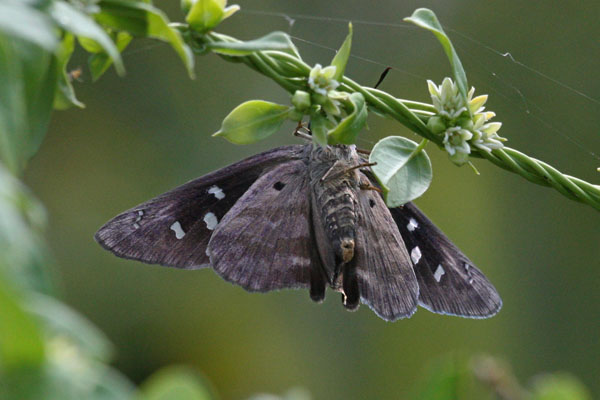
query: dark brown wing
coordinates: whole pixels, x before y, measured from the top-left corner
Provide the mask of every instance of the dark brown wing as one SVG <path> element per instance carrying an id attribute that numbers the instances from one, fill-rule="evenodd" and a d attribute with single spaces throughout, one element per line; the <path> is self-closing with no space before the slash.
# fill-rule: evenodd
<path id="1" fill-rule="evenodd" d="M 275 289 L 309 287 L 311 266 L 321 268 L 314 251 L 316 247 L 311 236 L 310 223 L 310 208 L 307 164 L 299 160 L 285 163 L 277 166 L 260 177 L 238 201 L 220 222 L 209 242 L 208 249 L 212 266 L 221 277 L 250 291 L 267 291 Z"/>
<path id="2" fill-rule="evenodd" d="M 359 289 L 362 302 L 368 305 L 377 315 L 386 320 L 393 321 L 402 318 L 409 317 L 416 311 L 419 289 L 410 258 L 389 210 L 378 193 L 374 191 L 362 190 L 358 196 L 359 219 L 356 234 L 355 263 Z"/>
<path id="3" fill-rule="evenodd" d="M 495 288 L 480 271 L 414 204 L 408 203 L 404 207 L 391 209 L 391 213 L 396 223 L 411 256 L 420 291 L 419 298 L 420 305 L 432 312 L 471 318 L 484 318 L 493 316 L 501 309 L 502 302 Z"/>
<path id="4" fill-rule="evenodd" d="M 296 145 L 276 148 L 253 156 L 189 182 L 120 214 L 105 224 L 95 235 L 96 241 L 119 257 L 138 260 L 143 262 L 181 268 L 192 269 L 208 266 L 209 260 L 205 250 L 217 224 L 237 201 L 260 176 L 280 164 L 301 158 L 305 146 Z"/>

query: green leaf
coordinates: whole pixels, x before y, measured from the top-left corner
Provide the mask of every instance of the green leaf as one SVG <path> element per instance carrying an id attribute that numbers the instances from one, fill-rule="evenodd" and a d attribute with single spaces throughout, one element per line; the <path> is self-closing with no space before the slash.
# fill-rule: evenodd
<path id="1" fill-rule="evenodd" d="M 483 397 L 472 392 L 472 378 L 467 361 L 461 357 L 454 355 L 449 355 L 436 360 L 428 366 L 425 377 L 417 389 L 416 394 L 410 397 L 415 400 L 436 400 L 459 399 L 482 399 Z"/>
<path id="2" fill-rule="evenodd" d="M 290 107 L 260 100 L 252 100 L 241 104 L 234 109 L 224 120 L 220 130 L 212 136 L 222 136 L 229 141 L 236 144 L 248 144 L 256 142 L 265 138 L 277 132 L 292 110 Z"/>
<path id="3" fill-rule="evenodd" d="M 341 83 L 342 79 L 344 75 L 348 59 L 350 55 L 352 41 L 353 29 L 352 23 L 349 23 L 349 32 L 343 43 L 331 62 L 331 65 L 336 67 L 336 73 L 332 78 Z"/>
<path id="4" fill-rule="evenodd" d="M 310 114 L 310 127 L 312 134 L 313 141 L 323 147 L 327 147 L 327 135 L 330 128 L 332 124 L 322 112 L 318 111 L 315 111 Z"/>
<path id="5" fill-rule="evenodd" d="M 141 387 L 141 396 L 138 397 L 139 400 L 211 400 L 215 398 L 212 390 L 207 384 L 203 377 L 191 369 L 183 367 L 167 367 L 152 375 Z"/>
<path id="6" fill-rule="evenodd" d="M 116 70 L 121 76 L 125 71 L 119 51 L 108 35 L 95 21 L 72 6 L 68 3 L 61 1 L 54 1 L 49 8 L 49 13 L 60 27 L 78 36 L 81 36 L 94 41 L 101 46 L 103 50 L 107 52 L 114 61 Z"/>
<path id="7" fill-rule="evenodd" d="M 92 77 L 92 81 L 97 81 L 108 69 L 112 63 L 112 59 L 110 57 L 106 52 L 101 51 L 91 55 L 88 61 L 89 67 Z M 122 52 L 129 44 L 133 38 L 129 33 L 125 32 L 116 32 L 116 44 L 119 52 Z"/>
<path id="8" fill-rule="evenodd" d="M 461 62 L 449 38 L 444 31 L 436 16 L 431 10 L 424 8 L 420 8 L 415 10 L 412 16 L 404 19 L 405 21 L 413 23 L 418 26 L 426 29 L 432 32 L 437 38 L 441 44 L 450 62 L 454 77 L 464 101 L 464 104 L 468 104 L 467 100 L 468 86 L 466 75 Z"/>
<path id="9" fill-rule="evenodd" d="M 27 161 L 38 149 L 45 135 L 51 112 L 54 98 L 58 75 L 56 58 L 35 44 L 30 43 L 17 38 L 13 38 L 0 35 L 0 157 L 11 171 L 16 174 L 20 174 L 23 170 Z"/>
<path id="10" fill-rule="evenodd" d="M 185 44 L 179 31 L 169 25 L 169 21 L 166 15 L 162 11 L 148 3 L 136 1 L 118 0 L 100 0 L 98 4 L 101 10 L 95 17 L 97 21 L 101 24 L 119 31 L 125 31 L 135 36 L 155 38 L 169 43 L 174 50 L 178 53 L 186 68 L 190 77 L 194 78 L 194 59 L 190 48 Z"/>
<path id="11" fill-rule="evenodd" d="M 186 21 L 191 28 L 201 33 L 205 33 L 219 24 L 224 18 L 224 14 L 225 0 L 197 0 L 192 6 L 186 17 Z"/>
<path id="12" fill-rule="evenodd" d="M 45 212 L 42 206 L 20 182 L 15 178 L 0 164 L 0 274 L 17 287 L 47 292 L 52 292 L 52 285 L 47 266 L 51 263 L 40 235 L 40 230 L 45 224 Z"/>
<path id="13" fill-rule="evenodd" d="M 108 361 L 112 355 L 113 349 L 111 344 L 103 333 L 84 317 L 67 306 L 51 297 L 39 294 L 31 294 L 25 303 L 25 307 L 31 314 L 36 316 L 43 324 L 48 335 L 53 336 L 61 335 L 65 337 L 79 348 L 87 356 L 99 360 Z"/>
<path id="14" fill-rule="evenodd" d="M 7 371 L 15 368 L 30 367 L 36 367 L 40 366 L 44 358 L 44 346 L 41 333 L 39 329 L 32 319 L 22 308 L 19 304 L 18 296 L 9 286 L 2 273 L 0 275 L 0 371 Z"/>
<path id="15" fill-rule="evenodd" d="M 391 208 L 398 207 L 421 196 L 428 188 L 432 179 L 432 169 L 430 159 L 420 145 L 404 137 L 390 136 L 379 141 L 373 148 L 369 158 L 370 162 L 377 163 L 372 169 L 383 189 L 387 206 Z"/>
<path id="16" fill-rule="evenodd" d="M 582 383 L 575 378 L 567 374 L 562 374 L 549 374 L 536 377 L 533 386 L 533 392 L 531 400 L 591 400 L 592 398 L 590 393 Z"/>
<path id="17" fill-rule="evenodd" d="M 349 96 L 349 100 L 347 107 L 351 110 L 349 114 L 341 120 L 339 124 L 332 130 L 328 134 L 328 144 L 355 144 L 358 133 L 362 130 L 365 125 L 368 114 L 366 103 L 362 93 L 353 93 Z"/>
<path id="18" fill-rule="evenodd" d="M 86 106 L 78 100 L 75 95 L 74 89 L 71 83 L 71 78 L 67 71 L 67 66 L 75 47 L 75 40 L 73 35 L 69 33 L 66 33 L 58 50 L 57 55 L 59 74 L 59 78 L 54 100 L 54 108 L 60 110 L 64 110 L 74 106 L 83 108 Z"/>
<path id="19" fill-rule="evenodd" d="M 59 43 L 55 27 L 51 19 L 45 14 L 34 8 L 21 0 L 3 0 L 0 4 L 0 33 L 20 39 L 27 42 L 33 43 L 41 47 L 48 52 L 53 52 Z"/>
<path id="20" fill-rule="evenodd" d="M 232 56 L 244 56 L 259 51 L 272 50 L 276 50 L 288 52 L 293 52 L 297 51 L 289 36 L 285 32 L 275 31 L 257 39 L 244 42 L 224 42 L 222 41 L 210 43 L 206 46 L 217 53 Z"/>

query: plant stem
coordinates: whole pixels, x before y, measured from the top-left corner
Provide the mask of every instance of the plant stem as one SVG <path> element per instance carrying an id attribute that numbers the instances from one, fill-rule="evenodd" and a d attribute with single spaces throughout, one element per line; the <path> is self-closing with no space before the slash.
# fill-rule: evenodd
<path id="1" fill-rule="evenodd" d="M 506 147 L 488 152 L 472 148 L 471 158 L 483 158 L 508 171 L 515 173 L 536 184 L 552 187 L 568 198 L 588 205 L 600 211 L 600 187 L 577 178 L 562 173 L 550 165 L 511 148 Z M 360 85 L 347 77 L 343 77 L 340 89 L 350 93 L 357 92 L 363 95 L 368 105 L 383 114 L 391 117 L 422 137 L 442 147 L 442 138 L 429 131 L 426 124 L 429 117 L 435 113 L 433 105 L 414 101 L 399 99 L 381 90 Z M 225 60 L 242 62 L 258 72 L 272 79 L 288 92 L 293 93 L 299 89 L 305 89 L 306 84 L 304 80 L 309 75 L 311 67 L 298 57 L 282 51 L 267 50 L 241 56 L 222 56 Z M 231 42 L 239 42 L 239 40 L 229 36 L 213 32 L 206 35 L 201 39 L 207 44 L 220 41 Z"/>

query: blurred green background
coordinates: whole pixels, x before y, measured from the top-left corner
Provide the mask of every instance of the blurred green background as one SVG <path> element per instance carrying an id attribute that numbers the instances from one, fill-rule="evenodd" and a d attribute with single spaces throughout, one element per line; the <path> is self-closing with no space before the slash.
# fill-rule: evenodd
<path id="1" fill-rule="evenodd" d="M 490 320 L 472 320 L 435 315 L 422 309 L 410 319 L 387 324 L 364 306 L 355 314 L 344 311 L 337 293 L 329 293 L 324 305 L 312 304 L 307 292 L 289 291 L 258 295 L 226 283 L 210 270 L 182 271 L 118 259 L 100 248 L 92 238 L 97 228 L 116 214 L 184 182 L 262 150 L 296 140 L 290 135 L 292 125 L 264 143 L 242 147 L 209 137 L 232 108 L 253 97 L 287 104 L 288 96 L 273 83 L 241 65 L 228 63 L 213 55 L 197 58 L 197 80 L 190 81 L 180 61 L 170 47 L 149 40 L 135 43 L 123 54 L 128 76 L 119 79 L 113 70 L 93 85 L 86 71 L 76 90 L 87 109 L 56 112 L 42 148 L 29 165 L 25 180 L 47 208 L 50 220 L 48 238 L 57 261 L 55 274 L 63 284 L 64 299 L 106 333 L 118 349 L 115 365 L 134 381 L 140 381 L 160 367 L 172 363 L 188 363 L 203 371 L 224 399 L 241 399 L 257 392 L 282 392 L 295 385 L 308 389 L 316 399 L 400 399 L 414 386 L 430 360 L 448 353 L 499 355 L 509 362 L 522 382 L 540 371 L 568 371 L 581 379 L 599 397 L 600 321 L 600 223 L 598 212 L 481 161 L 474 162 L 482 175 L 477 177 L 469 167 L 457 168 L 434 145 L 427 148 L 435 169 L 432 187 L 417 203 L 487 275 L 503 297 L 504 309 Z M 439 82 L 451 73 L 439 43 L 430 34 L 401 22 L 419 6 L 433 9 L 454 42 L 476 93 L 491 95 L 487 105 L 504 124 L 500 134 L 509 139 L 509 146 L 551 163 L 560 170 L 593 182 L 600 181 L 599 97 L 600 79 L 598 4 L 594 1 L 533 2 L 339 1 L 238 1 L 243 11 L 218 26 L 220 31 L 245 40 L 281 29 L 294 36 L 305 62 L 327 64 L 347 33 L 347 19 L 354 22 L 353 54 L 346 74 L 364 85 L 374 84 L 386 65 L 394 68 L 381 88 L 402 98 L 429 101 L 425 79 Z M 360 144 L 367 148 L 380 138 L 390 134 L 414 135 L 394 122 L 372 116 Z M 178 1 L 156 1 L 174 22 L 182 19 Z M 86 66 L 83 55 L 70 66 Z M 284 13 L 294 20 L 267 14 L 263 12 Z M 517 61 L 501 56 L 508 51 Z"/>

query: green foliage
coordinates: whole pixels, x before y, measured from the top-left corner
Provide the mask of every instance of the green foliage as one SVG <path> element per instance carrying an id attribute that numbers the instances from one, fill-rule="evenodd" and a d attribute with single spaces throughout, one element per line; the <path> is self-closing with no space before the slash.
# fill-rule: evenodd
<path id="1" fill-rule="evenodd" d="M 431 31 L 439 41 L 443 48 L 450 62 L 453 74 L 464 102 L 466 105 L 467 101 L 468 83 L 464 69 L 456 51 L 449 38 L 444 31 L 436 16 L 431 10 L 425 8 L 421 8 L 414 11 L 413 15 L 404 19 L 404 20 Z"/>
<path id="2" fill-rule="evenodd" d="M 244 103 L 235 108 L 224 120 L 220 130 L 212 135 L 215 136 L 221 136 L 233 143 L 238 144 L 248 144 L 256 142 L 265 138 L 277 132 L 290 113 L 290 108 L 279 104 L 258 100 L 252 100 Z"/>
<path id="3" fill-rule="evenodd" d="M 329 144 L 354 144 L 359 133 L 365 126 L 367 118 L 367 109 L 364 97 L 359 93 L 353 93 L 344 102 L 346 107 L 347 115 L 341 119 L 337 125 L 327 133 Z"/>
<path id="4" fill-rule="evenodd" d="M 592 398 L 586 387 L 582 385 L 582 383 L 571 375 L 563 373 L 558 373 L 556 374 L 544 374 L 535 378 L 532 387 L 532 393 L 531 400 L 591 400 Z"/>
<path id="5" fill-rule="evenodd" d="M 153 375 L 142 385 L 139 400 L 211 400 L 215 398 L 210 387 L 198 373 L 188 368 L 182 367 L 167 367 L 158 372 Z"/>
<path id="6" fill-rule="evenodd" d="M 16 37 L 0 35 L 0 144 L 0 157 L 3 163 L 14 173 L 21 174 L 28 159 L 38 150 L 48 125 L 53 104 L 59 71 L 57 59 L 50 53 L 39 46 Z"/>
<path id="7" fill-rule="evenodd" d="M 235 56 L 245 56 L 257 51 L 274 50 L 282 51 L 286 52 L 291 51 L 292 53 L 297 51 L 289 36 L 282 32 L 276 31 L 268 34 L 260 38 L 248 41 L 222 42 L 210 42 L 207 47 L 216 53 L 224 55 Z"/>
<path id="8" fill-rule="evenodd" d="M 390 136 L 379 141 L 374 147 L 369 158 L 370 162 L 377 164 L 371 168 L 382 186 L 386 204 L 390 207 L 398 207 L 421 196 L 428 188 L 432 179 L 432 167 L 428 156 L 423 150 L 425 141 L 420 145 L 406 138 L 397 136 Z"/>
<path id="9" fill-rule="evenodd" d="M 108 69 L 112 64 L 112 58 L 105 52 L 100 49 L 96 51 L 87 50 L 92 53 L 89 59 L 89 67 L 93 81 L 98 80 Z M 120 53 L 127 47 L 133 38 L 128 32 L 120 31 L 122 32 L 113 32 L 111 35 L 115 40 L 117 47 Z M 80 43 L 83 43 L 80 37 Z"/>
<path id="10" fill-rule="evenodd" d="M 95 19 L 106 27 L 118 31 L 124 31 L 134 36 L 158 39 L 169 43 L 179 56 L 186 67 L 190 77 L 194 77 L 194 59 L 190 48 L 185 44 L 179 31 L 169 25 L 169 21 L 166 15 L 159 9 L 146 2 L 142 2 L 123 0 L 99 0 L 100 12 L 95 15 Z"/>
<path id="11" fill-rule="evenodd" d="M 20 307 L 18 295 L 8 286 L 8 282 L 0 275 L 0 318 L 0 373 L 15 369 L 40 367 L 44 357 L 44 348 L 41 335 L 38 328 L 32 318 Z"/>
<path id="12" fill-rule="evenodd" d="M 182 3 L 182 8 L 187 14 L 186 21 L 191 28 L 201 33 L 205 33 L 218 25 L 223 20 L 232 15 L 239 10 L 239 6 L 235 5 L 226 7 L 227 0 L 184 0 Z"/>
<path id="13" fill-rule="evenodd" d="M 336 67 L 336 71 L 333 77 L 336 81 L 340 82 L 343 78 L 350 53 L 351 49 L 353 30 L 352 24 L 350 22 L 349 27 L 349 32 L 346 38 L 340 48 L 337 52 L 330 64 L 331 65 Z"/>
<path id="14" fill-rule="evenodd" d="M 119 51 L 109 36 L 102 27 L 95 23 L 93 19 L 78 10 L 67 2 L 61 1 L 53 1 L 49 10 L 50 15 L 64 31 L 70 32 L 79 37 L 85 38 L 95 42 L 112 58 L 116 69 L 119 74 L 124 74 L 125 70 L 121 59 Z"/>

